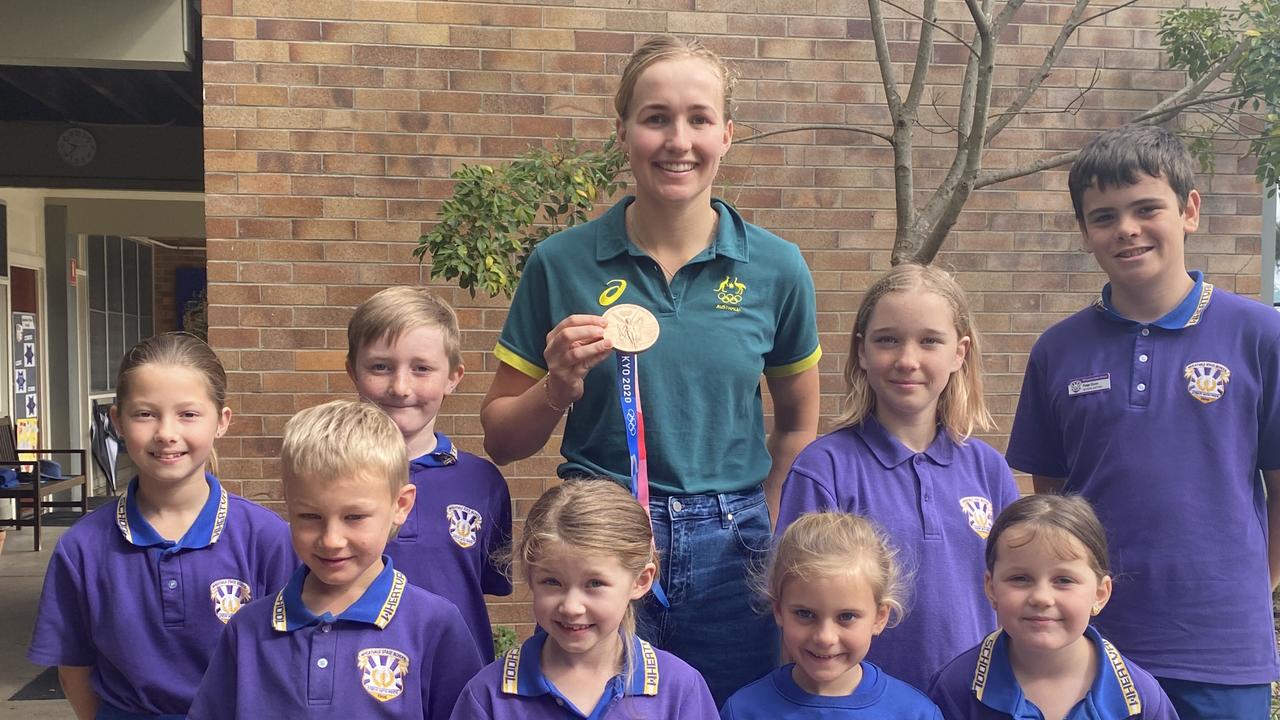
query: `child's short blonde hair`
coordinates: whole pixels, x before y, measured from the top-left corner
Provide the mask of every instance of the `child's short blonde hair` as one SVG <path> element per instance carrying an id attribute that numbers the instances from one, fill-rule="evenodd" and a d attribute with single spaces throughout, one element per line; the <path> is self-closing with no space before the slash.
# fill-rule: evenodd
<path id="1" fill-rule="evenodd" d="M 450 305 L 424 287 L 398 286 L 387 288 L 377 293 L 356 308 L 348 325 L 348 350 L 347 361 L 351 368 L 357 369 L 356 361 L 359 350 L 376 341 L 383 340 L 393 343 L 404 333 L 423 326 L 440 328 L 443 338 L 445 352 L 453 369 L 462 365 L 460 330 L 456 313 Z"/>
<path id="2" fill-rule="evenodd" d="M 356 475 L 373 478 L 385 478 L 393 495 L 408 482 L 408 462 L 403 436 L 392 420 L 374 405 L 350 400 L 337 400 L 300 411 L 285 424 L 281 453 L 281 472 L 287 494 L 288 482 L 300 479 L 323 482 Z"/>
<path id="3" fill-rule="evenodd" d="M 895 626 L 903 616 L 909 582 L 899 565 L 896 551 L 881 530 L 868 518 L 842 512 L 829 511 L 803 514 L 787 528 L 769 556 L 768 564 L 758 585 L 772 608 L 780 604 L 785 583 L 790 579 L 813 580 L 854 575 L 865 580 L 870 587 L 877 606 L 886 605 L 890 609 L 888 626 Z"/>
<path id="4" fill-rule="evenodd" d="M 938 420 L 956 442 L 962 442 L 973 434 L 975 427 L 985 430 L 994 428 L 994 422 L 986 406 L 983 393 L 982 344 L 968 297 L 953 276 L 942 268 L 906 263 L 892 267 L 868 288 L 860 305 L 850 337 L 850 344 L 844 372 L 846 391 L 840 415 L 832 422 L 836 428 L 853 426 L 875 412 L 876 399 L 866 373 L 859 361 L 859 352 L 876 305 L 886 294 L 920 289 L 936 294 L 944 300 L 952 311 L 955 330 L 958 338 L 969 337 L 970 342 L 961 368 L 950 377 L 938 400 L 936 412 Z"/>

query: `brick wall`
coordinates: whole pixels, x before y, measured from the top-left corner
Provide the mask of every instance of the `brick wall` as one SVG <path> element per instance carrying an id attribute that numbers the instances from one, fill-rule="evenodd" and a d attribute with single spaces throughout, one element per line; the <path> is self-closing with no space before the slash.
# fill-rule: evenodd
<path id="1" fill-rule="evenodd" d="M 802 123 L 882 124 L 887 116 L 863 3 L 850 0 L 637 0 L 625 9 L 610 0 L 519 2 L 430 2 L 359 0 L 204 0 L 205 149 L 211 338 L 231 373 L 235 421 L 219 450 L 230 487 L 268 504 L 279 497 L 277 452 L 282 425 L 293 411 L 353 390 L 342 369 L 345 324 L 354 305 L 387 284 L 428 282 L 428 271 L 409 255 L 450 189 L 448 174 L 463 162 L 502 160 L 551 137 L 604 138 L 612 131 L 611 95 L 626 55 L 652 33 L 697 34 L 733 62 L 742 77 L 737 96 L 739 135 Z M 824 358 L 821 366 L 824 418 L 836 411 L 848 333 L 863 287 L 888 266 L 894 219 L 890 153 L 876 141 L 850 133 L 803 132 L 731 149 L 719 191 L 749 218 L 800 245 L 816 279 Z M 1062 168 L 995 186 L 974 195 L 938 262 L 955 270 L 972 294 L 986 338 L 987 387 L 1000 430 L 987 439 L 1003 448 L 1028 350 L 1042 328 L 1088 303 L 1103 281 L 1078 242 Z M 1183 81 L 1156 52 L 1157 9 L 1131 7 L 1110 14 L 1074 38 L 1026 116 L 1010 125 L 986 157 L 987 167 L 1007 166 L 1081 145 L 1092 128 L 1116 125 Z M 1259 291 L 1260 192 L 1245 162 L 1224 151 L 1213 177 L 1202 180 L 1205 220 L 1188 247 L 1188 260 L 1223 288 L 1253 295 Z M 439 424 L 467 450 L 481 451 L 478 407 L 495 365 L 491 350 L 505 315 L 505 299 L 486 299 L 436 283 L 463 321 L 467 374 Z M 995 106 L 1026 84 L 1070 4 L 1029 1 L 1004 36 Z M 556 465 L 554 440 L 549 453 L 504 467 L 521 517 Z M 963 54 L 957 44 L 940 43 L 932 68 L 940 114 L 954 114 Z M 899 69 L 913 57 L 914 20 L 890 20 L 888 30 Z M 943 168 L 952 137 L 920 131 L 919 165 Z M 495 623 L 528 623 L 521 587 L 514 602 L 494 606 Z M 1093 76 L 1101 68 L 1094 88 L 1075 115 L 1043 112 L 1067 104 Z M 942 18 L 961 20 L 963 4 L 943 2 Z M 922 172 L 917 186 L 926 187 L 942 175 L 940 169 Z"/>

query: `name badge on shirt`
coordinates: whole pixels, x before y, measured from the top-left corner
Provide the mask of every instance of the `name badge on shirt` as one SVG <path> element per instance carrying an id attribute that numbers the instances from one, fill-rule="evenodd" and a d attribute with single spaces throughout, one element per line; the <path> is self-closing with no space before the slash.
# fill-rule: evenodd
<path id="1" fill-rule="evenodd" d="M 1072 397 L 1110 390 L 1111 386 L 1110 373 L 1102 374 L 1071 380 L 1068 384 L 1068 396 Z"/>

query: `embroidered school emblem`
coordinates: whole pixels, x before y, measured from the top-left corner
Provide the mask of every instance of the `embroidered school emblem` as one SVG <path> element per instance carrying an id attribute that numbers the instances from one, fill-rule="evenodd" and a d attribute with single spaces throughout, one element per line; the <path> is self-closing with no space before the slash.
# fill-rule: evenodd
<path id="1" fill-rule="evenodd" d="M 407 655 L 396 650 L 384 648 L 372 648 L 361 650 L 357 655 L 358 666 L 362 673 L 361 685 L 370 695 L 381 702 L 386 702 L 400 696 L 404 689 L 404 678 L 408 673 L 410 661 Z"/>
<path id="2" fill-rule="evenodd" d="M 478 511 L 461 504 L 449 504 L 446 509 L 446 513 L 449 523 L 449 529 L 450 535 L 456 544 L 463 548 L 469 548 L 475 545 L 482 526 L 482 517 Z"/>
<path id="3" fill-rule="evenodd" d="M 982 539 L 986 539 L 993 525 L 993 509 L 992 504 L 988 498 L 977 496 L 962 497 L 959 502 L 968 519 L 968 523 L 972 530 Z"/>
<path id="4" fill-rule="evenodd" d="M 210 593 L 214 611 L 219 620 L 225 624 L 239 611 L 242 606 L 251 600 L 251 590 L 248 584 L 238 579 L 232 578 L 224 578 L 213 581 L 210 586 Z"/>
<path id="5" fill-rule="evenodd" d="M 742 308 L 738 307 L 741 302 L 747 286 L 735 277 L 731 278 L 727 274 L 716 289 L 716 297 L 720 304 L 716 304 L 716 309 L 740 312 Z"/>
<path id="6" fill-rule="evenodd" d="M 1214 362 L 1202 361 L 1188 364 L 1184 370 L 1184 376 L 1188 382 L 1187 388 L 1190 395 L 1197 400 L 1206 404 L 1214 402 L 1223 396 L 1230 377 L 1230 371 L 1226 366 Z"/>

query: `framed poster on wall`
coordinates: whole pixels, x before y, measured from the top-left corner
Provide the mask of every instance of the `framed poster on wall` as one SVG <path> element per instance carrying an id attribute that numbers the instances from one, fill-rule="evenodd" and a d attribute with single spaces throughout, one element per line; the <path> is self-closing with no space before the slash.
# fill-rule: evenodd
<path id="1" fill-rule="evenodd" d="M 40 407 L 39 388 L 38 327 L 35 313 L 14 312 L 12 316 L 13 326 L 13 345 L 14 351 L 12 380 L 14 397 L 14 421 L 17 434 L 17 449 L 39 448 L 39 421 Z"/>

